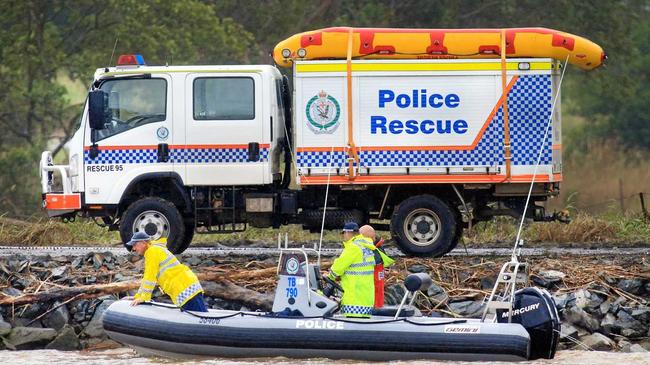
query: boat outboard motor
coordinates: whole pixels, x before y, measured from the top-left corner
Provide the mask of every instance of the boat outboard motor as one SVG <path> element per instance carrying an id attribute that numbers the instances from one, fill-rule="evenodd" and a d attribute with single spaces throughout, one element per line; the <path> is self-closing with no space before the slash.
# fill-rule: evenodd
<path id="1" fill-rule="evenodd" d="M 547 291 L 531 287 L 516 291 L 512 314 L 506 309 L 496 309 L 497 322 L 502 323 L 508 323 L 510 315 L 512 323 L 519 323 L 527 330 L 530 336 L 530 359 L 546 358 L 551 359 L 554 357 L 557 347 L 560 335 L 560 328 L 561 322 L 553 299 Z"/>

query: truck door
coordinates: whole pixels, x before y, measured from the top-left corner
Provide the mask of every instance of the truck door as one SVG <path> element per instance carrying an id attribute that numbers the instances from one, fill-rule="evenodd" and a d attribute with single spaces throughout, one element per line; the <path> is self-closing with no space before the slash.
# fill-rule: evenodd
<path id="1" fill-rule="evenodd" d="M 262 77 L 255 73 L 193 73 L 187 75 L 185 87 L 185 146 L 174 146 L 174 155 L 177 162 L 185 165 L 185 185 L 229 185 L 256 185 L 268 182 L 265 172 L 269 164 L 269 142 L 263 140 L 263 125 L 264 115 L 269 113 L 263 106 Z"/>
<path id="2" fill-rule="evenodd" d="M 173 172 L 173 165 L 169 155 L 169 147 L 173 142 L 172 120 L 171 79 L 167 74 L 139 78 L 135 77 L 107 79 L 98 86 L 108 95 L 108 107 L 112 118 L 110 123 L 106 123 L 104 129 L 92 131 L 86 127 L 84 147 L 84 172 L 86 192 L 85 197 L 86 204 L 118 204 L 129 183 L 142 174 L 154 172 Z M 90 134 L 95 133 L 96 146 L 92 146 Z"/>

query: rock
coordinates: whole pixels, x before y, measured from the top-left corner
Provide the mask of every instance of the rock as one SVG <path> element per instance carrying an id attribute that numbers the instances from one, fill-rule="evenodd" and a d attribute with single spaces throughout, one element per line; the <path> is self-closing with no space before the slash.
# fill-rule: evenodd
<path id="1" fill-rule="evenodd" d="M 617 344 L 621 352 L 630 352 L 629 350 L 632 344 L 624 338 L 621 339 L 617 341 L 619 342 Z"/>
<path id="2" fill-rule="evenodd" d="M 579 307 L 576 306 L 567 308 L 563 313 L 566 320 L 571 323 L 579 326 L 584 328 L 593 333 L 595 331 L 599 328 L 599 322 L 589 314 Z"/>
<path id="3" fill-rule="evenodd" d="M 570 298 L 569 294 L 564 294 L 557 296 L 553 295 L 553 299 L 556 305 L 556 307 L 559 311 L 564 309 L 566 306 Z"/>
<path id="4" fill-rule="evenodd" d="M 637 320 L 644 323 L 650 323 L 650 309 L 646 307 L 642 307 L 644 308 L 638 308 L 633 310 L 631 314 L 632 317 Z"/>
<path id="5" fill-rule="evenodd" d="M 646 338 L 646 339 L 639 342 L 639 346 L 640 345 L 645 349 L 649 351 L 650 351 L 650 338 Z M 649 335 L 648 337 L 650 337 Z"/>
<path id="6" fill-rule="evenodd" d="M 633 344 L 629 347 L 629 351 L 627 352 L 634 352 L 632 353 L 641 352 L 648 352 L 648 350 L 647 350 L 639 344 Z"/>
<path id="7" fill-rule="evenodd" d="M 104 255 L 99 253 L 95 253 L 92 257 L 92 259 L 93 267 L 98 270 L 102 265 L 104 260 Z"/>
<path id="8" fill-rule="evenodd" d="M 81 267 L 82 265 L 82 259 L 78 257 L 71 262 L 71 267 L 76 268 L 76 269 Z"/>
<path id="9" fill-rule="evenodd" d="M 62 305 L 53 311 L 42 320 L 43 324 L 47 327 L 56 329 L 57 331 L 60 330 L 69 322 L 70 316 L 66 305 Z M 61 304 L 56 301 L 55 306 Z"/>
<path id="10" fill-rule="evenodd" d="M 54 339 L 57 334 L 56 330 L 49 328 L 16 327 L 15 327 L 6 338 L 5 343 L 8 348 L 16 350 L 24 350 L 41 348 Z"/>
<path id="11" fill-rule="evenodd" d="M 83 332 L 86 336 L 93 337 L 100 337 L 105 338 L 106 334 L 103 328 L 101 318 L 103 313 L 115 300 L 106 300 L 101 302 L 96 308 L 91 320 L 85 328 Z"/>
<path id="12" fill-rule="evenodd" d="M 14 288 L 12 287 L 7 287 L 9 288 L 4 288 L 2 289 L 2 293 L 3 293 L 10 296 L 18 296 L 22 294 L 22 291 Z"/>
<path id="13" fill-rule="evenodd" d="M 578 335 L 578 331 L 575 327 L 568 323 L 562 323 L 561 326 L 561 331 L 560 338 L 563 339 L 569 337 L 574 338 Z"/>
<path id="14" fill-rule="evenodd" d="M 556 285 L 556 283 L 561 282 L 566 275 L 562 272 L 555 270 L 547 270 L 543 271 L 540 271 L 537 275 L 533 275 L 532 278 L 533 282 L 538 285 L 543 287 L 548 288 L 552 287 Z"/>
<path id="15" fill-rule="evenodd" d="M 52 278 L 57 279 L 62 277 L 65 276 L 68 270 L 68 266 L 60 266 L 51 270 L 51 274 Z"/>
<path id="16" fill-rule="evenodd" d="M 192 256 L 187 259 L 186 259 L 184 263 L 189 266 L 191 267 L 195 267 L 199 265 L 201 263 L 201 259 L 199 257 L 195 256 Z"/>
<path id="17" fill-rule="evenodd" d="M 72 351 L 80 349 L 80 342 L 77 336 L 73 327 L 66 324 L 59 333 L 54 340 L 49 343 L 45 348 L 50 349 L 64 351 Z"/>
<path id="18" fill-rule="evenodd" d="M 583 309 L 588 305 L 591 297 L 591 293 L 587 290 L 583 289 L 580 289 L 573 293 L 573 300 L 568 300 L 570 301 L 566 304 L 568 305 L 572 305 L 577 307 Z"/>
<path id="19" fill-rule="evenodd" d="M 646 282 L 644 286 L 644 289 L 646 293 L 650 294 L 650 281 L 648 282 Z"/>
<path id="20" fill-rule="evenodd" d="M 491 290 L 494 286 L 496 279 L 496 277 L 494 276 L 490 276 L 488 277 L 484 277 L 480 279 L 480 285 L 482 290 Z"/>
<path id="21" fill-rule="evenodd" d="M 610 299 L 607 299 L 607 300 L 600 304 L 599 308 L 601 315 L 604 315 L 608 313 L 612 305 L 612 303 Z"/>
<path id="22" fill-rule="evenodd" d="M 613 325 L 614 329 L 620 332 L 623 336 L 630 337 L 641 337 L 645 336 L 647 329 L 642 323 L 636 320 L 629 314 L 625 311 L 622 310 L 617 313 L 617 318 Z"/>
<path id="23" fill-rule="evenodd" d="M 616 318 L 613 314 L 609 313 L 607 313 L 602 320 L 600 326 L 601 326 L 601 330 L 607 335 L 611 334 L 612 333 L 614 328 L 614 324 L 616 320 Z"/>
<path id="24" fill-rule="evenodd" d="M 639 279 L 623 279 L 625 280 L 621 280 L 618 284 L 617 287 L 622 290 L 632 294 L 639 294 L 641 291 L 642 285 L 642 281 Z"/>
<path id="25" fill-rule="evenodd" d="M 424 273 L 428 272 L 429 268 L 427 266 L 420 264 L 414 264 L 414 265 L 409 266 L 407 270 L 412 273 Z"/>
<path id="26" fill-rule="evenodd" d="M 449 303 L 446 305 L 454 312 L 459 315 L 463 317 L 478 317 L 482 315 L 484 307 L 482 301 L 462 301 Z"/>
<path id="27" fill-rule="evenodd" d="M 445 290 L 441 287 L 434 283 L 432 283 L 432 284 L 427 290 L 427 296 L 432 297 L 442 293 L 445 293 Z"/>
<path id="28" fill-rule="evenodd" d="M 591 349 L 598 351 L 608 351 L 612 350 L 615 346 L 615 342 L 604 335 L 599 333 L 593 333 L 593 334 L 580 338 L 580 341 Z M 573 350 L 584 350 L 581 345 L 577 345 Z"/>
<path id="29" fill-rule="evenodd" d="M 0 315 L 0 336 L 5 336 L 10 333 L 12 328 L 11 324 L 8 323 L 4 321 L 4 320 Z"/>
<path id="30" fill-rule="evenodd" d="M 402 284 L 394 284 L 389 286 L 385 290 L 385 305 L 399 305 L 405 293 L 405 290 Z M 217 304 L 225 309 L 226 307 L 220 303 Z"/>
<path id="31" fill-rule="evenodd" d="M 23 311 L 17 311 L 16 314 L 17 316 L 22 313 L 21 317 L 23 318 L 27 318 L 31 319 L 35 318 L 39 315 L 45 311 L 42 306 L 43 305 L 38 303 L 34 303 L 26 306 L 26 308 L 23 313 Z"/>

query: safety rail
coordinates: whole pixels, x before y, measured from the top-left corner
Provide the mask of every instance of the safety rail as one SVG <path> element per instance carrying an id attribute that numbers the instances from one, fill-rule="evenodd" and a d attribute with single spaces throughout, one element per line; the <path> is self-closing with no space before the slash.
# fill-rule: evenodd
<path id="1" fill-rule="evenodd" d="M 61 177 L 61 182 L 63 190 L 63 194 L 72 194 L 72 189 L 71 180 L 69 176 L 70 165 L 54 165 L 52 161 L 52 156 L 50 151 L 44 151 L 41 155 L 39 174 L 40 174 L 41 180 L 42 191 L 44 194 L 52 192 L 53 176 L 54 172 L 58 171 Z"/>

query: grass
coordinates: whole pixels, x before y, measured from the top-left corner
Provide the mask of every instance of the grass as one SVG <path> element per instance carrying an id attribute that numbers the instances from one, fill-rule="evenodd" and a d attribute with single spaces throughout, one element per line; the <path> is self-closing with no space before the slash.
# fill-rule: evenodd
<path id="1" fill-rule="evenodd" d="M 650 224 L 640 216 L 623 215 L 612 213 L 596 216 L 583 213 L 578 213 L 569 224 L 555 222 L 547 223 L 539 222 L 526 224 L 522 236 L 528 246 L 536 245 L 603 246 L 631 246 L 650 242 Z M 29 246 L 62 246 L 74 244 L 87 245 L 120 246 L 119 234 L 98 226 L 91 221 L 81 220 L 66 224 L 59 221 L 45 218 L 34 218 L 27 220 L 22 220 L 0 217 L 0 245 Z M 218 243 L 234 246 L 246 246 L 254 242 L 269 247 L 276 245 L 280 234 L 283 241 L 286 232 L 290 242 L 300 242 L 310 246 L 319 241 L 320 235 L 303 230 L 300 225 L 289 225 L 279 229 L 263 228 L 250 228 L 243 232 L 228 234 L 196 234 L 192 245 L 208 246 Z M 491 221 L 479 223 L 469 231 L 465 231 L 464 242 L 468 247 L 495 246 L 510 247 L 514 242 L 519 221 L 506 217 L 500 217 Z M 329 246 L 340 242 L 341 236 L 337 231 L 326 231 L 322 241 Z M 389 237 L 388 232 L 379 232 L 382 236 Z"/>

